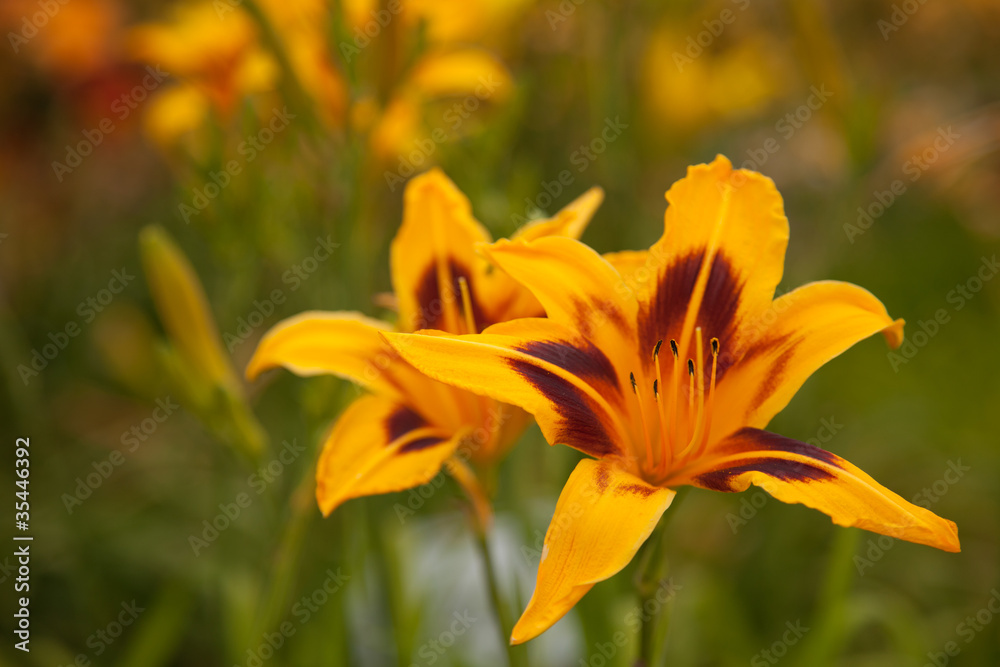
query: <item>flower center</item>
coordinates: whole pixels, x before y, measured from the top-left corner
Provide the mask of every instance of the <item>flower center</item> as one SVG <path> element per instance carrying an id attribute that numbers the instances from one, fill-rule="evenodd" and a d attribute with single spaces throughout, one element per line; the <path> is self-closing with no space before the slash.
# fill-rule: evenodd
<path id="1" fill-rule="evenodd" d="M 720 343 L 717 337 L 710 338 L 711 366 L 706 389 L 706 371 L 707 360 L 703 346 L 702 329 L 698 326 L 695 330 L 695 357 L 686 360 L 687 382 L 683 382 L 683 369 L 676 340 L 670 339 L 671 357 L 668 382 L 664 384 L 660 356 L 663 340 L 657 341 L 652 354 L 656 377 L 651 384 L 658 425 L 658 443 L 654 443 L 655 435 L 651 434 L 646 402 L 643 391 L 637 382 L 634 373 L 630 373 L 630 381 L 637 400 L 645 447 L 645 457 L 640 467 L 652 479 L 661 479 L 676 466 L 700 455 L 708 444 L 711 427 Z"/>

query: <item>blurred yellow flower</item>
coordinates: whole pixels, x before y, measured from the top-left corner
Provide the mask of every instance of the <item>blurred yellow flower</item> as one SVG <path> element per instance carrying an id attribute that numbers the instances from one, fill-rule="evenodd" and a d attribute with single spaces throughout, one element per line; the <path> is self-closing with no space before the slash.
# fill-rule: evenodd
<path id="1" fill-rule="evenodd" d="M 489 107 L 506 102 L 514 88 L 509 72 L 496 56 L 482 47 L 494 37 L 505 32 L 505 27 L 527 6 L 525 2 L 496 2 L 489 0 L 466 2 L 425 2 L 418 0 L 394 0 L 383 5 L 357 0 L 344 5 L 343 16 L 351 39 L 341 42 L 337 49 L 346 66 L 365 71 L 351 118 L 353 131 L 366 136 L 376 163 L 385 164 L 400 160 L 400 176 L 407 176 L 421 166 L 437 144 L 474 130 L 476 126 L 465 121 Z M 407 159 L 414 150 L 425 155 L 417 160 Z M 419 46 L 419 55 L 411 64 L 411 53 Z"/>
<path id="2" fill-rule="evenodd" d="M 168 21 L 137 26 L 130 33 L 127 51 L 137 60 L 162 67 L 181 82 L 151 101 L 146 127 L 153 138 L 164 144 L 172 144 L 180 135 L 203 125 L 211 107 L 223 118 L 228 118 L 243 98 L 275 91 L 282 76 L 278 58 L 268 49 L 255 20 L 239 3 L 220 0 L 176 7 Z M 328 16 L 323 3 L 315 0 L 263 0 L 261 8 L 288 60 L 292 75 L 306 94 L 313 100 L 319 117 L 332 127 L 342 124 L 347 102 L 347 89 L 342 77 L 329 56 L 325 39 Z"/>
<path id="3" fill-rule="evenodd" d="M 646 47 L 642 70 L 645 114 L 659 126 L 682 131 L 745 116 L 763 107 L 783 89 L 782 77 L 776 63 L 767 56 L 774 50 L 765 35 L 754 35 L 728 48 L 719 50 L 710 41 L 708 47 L 702 46 L 707 40 L 698 41 L 699 36 L 712 34 L 701 24 L 692 26 L 689 33 L 681 32 L 679 26 L 668 24 L 655 31 Z"/>
<path id="4" fill-rule="evenodd" d="M 505 67 L 489 54 L 476 48 L 450 52 L 429 53 L 416 64 L 397 88 L 372 128 L 370 142 L 374 154 L 382 162 L 390 162 L 395 159 L 412 168 L 423 164 L 423 158 L 410 160 L 409 155 L 415 151 L 428 158 L 435 145 L 444 142 L 450 134 L 461 132 L 466 120 L 486 104 L 500 104 L 508 98 L 512 90 L 512 81 Z M 432 103 L 454 98 L 452 103 L 443 103 L 440 115 L 435 122 L 425 122 L 424 112 Z M 431 131 L 425 133 L 427 125 Z"/>

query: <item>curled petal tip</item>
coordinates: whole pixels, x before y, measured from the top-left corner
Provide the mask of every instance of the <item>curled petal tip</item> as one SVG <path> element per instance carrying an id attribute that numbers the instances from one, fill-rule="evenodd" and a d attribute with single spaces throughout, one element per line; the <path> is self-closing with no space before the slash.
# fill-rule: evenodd
<path id="1" fill-rule="evenodd" d="M 901 318 L 897 318 L 891 325 L 885 328 L 882 332 L 890 348 L 894 350 L 900 347 L 904 338 L 904 330 L 905 320 Z"/>

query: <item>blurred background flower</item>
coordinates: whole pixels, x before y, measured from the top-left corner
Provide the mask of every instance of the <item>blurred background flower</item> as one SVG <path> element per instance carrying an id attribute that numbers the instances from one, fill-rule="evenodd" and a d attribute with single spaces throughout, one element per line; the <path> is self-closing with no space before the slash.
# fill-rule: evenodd
<path id="1" fill-rule="evenodd" d="M 963 664 L 1000 664 L 1000 622 L 980 613 L 997 585 L 998 507 L 997 333 L 1000 298 L 994 257 L 1000 237 L 1000 9 L 990 0 L 951 3 L 710 0 L 704 3 L 639 0 L 200 0 L 8 0 L 1 4 L 0 95 L 0 352 L 6 372 L 0 415 L 17 437 L 32 437 L 32 653 L 0 656 L 2 664 L 224 664 L 495 665 L 504 661 L 457 488 L 449 482 L 362 500 L 322 521 L 312 497 L 317 442 L 359 390 L 333 377 L 298 382 L 284 374 L 248 388 L 231 379 L 272 324 L 305 309 L 354 310 L 392 319 L 387 262 L 407 180 L 438 164 L 454 179 L 495 239 L 555 212 L 596 184 L 607 194 L 583 240 L 601 252 L 646 247 L 660 235 L 664 192 L 689 166 L 721 154 L 774 179 L 785 200 L 792 236 L 781 289 L 823 276 L 865 285 L 908 322 L 908 340 L 892 357 L 873 340 L 817 373 L 770 428 L 852 459 L 888 487 L 958 524 L 964 552 L 950 556 L 815 521 L 807 509 L 767 502 L 759 495 L 688 494 L 663 533 L 670 578 L 667 656 L 671 665 L 754 663 L 784 653 L 783 664 L 932 664 L 953 641 Z M 533 426 L 499 469 L 494 556 L 508 613 L 521 612 L 531 590 L 557 493 L 579 458 L 567 448 L 547 448 Z M 526 648 L 531 665 L 629 664 L 636 641 L 634 590 L 625 575 L 594 589 L 567 617 Z M 164 349 L 182 358 L 187 336 L 213 344 L 197 386 L 224 386 L 235 403 L 189 400 L 163 366 Z M 183 291 L 159 288 L 150 272 L 150 243 L 184 258 L 187 290 L 204 294 L 186 317 L 167 314 Z M 235 420 L 264 433 L 257 462 L 238 453 Z M 132 601 L 144 610 L 112 640 L 107 628 Z M 791 645 L 782 639 L 796 621 L 811 629 Z"/>

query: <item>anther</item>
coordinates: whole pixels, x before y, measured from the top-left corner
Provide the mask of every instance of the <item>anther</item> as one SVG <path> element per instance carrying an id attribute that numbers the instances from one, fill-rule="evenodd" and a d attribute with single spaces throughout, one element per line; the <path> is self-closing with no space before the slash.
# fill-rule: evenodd
<path id="1" fill-rule="evenodd" d="M 659 395 L 658 390 L 658 380 L 654 380 L 653 385 L 654 398 L 658 398 Z"/>
<path id="2" fill-rule="evenodd" d="M 713 337 L 710 341 L 711 348 L 713 356 L 718 356 L 719 352 L 719 340 L 717 337 Z"/>
<path id="3" fill-rule="evenodd" d="M 674 357 L 676 358 L 679 356 L 678 347 L 675 339 L 671 339 L 669 342 Z"/>
<path id="4" fill-rule="evenodd" d="M 694 368 L 694 363 L 692 359 L 688 359 L 687 363 L 688 367 L 688 370 L 689 374 L 693 376 L 695 371 Z"/>
<path id="5" fill-rule="evenodd" d="M 653 359 L 656 360 L 663 341 L 661 338 L 660 340 L 658 340 L 655 346 L 653 353 Z"/>
<path id="6" fill-rule="evenodd" d="M 648 429 L 643 402 L 643 397 L 639 394 L 635 377 L 633 372 L 630 372 L 630 380 L 634 394 L 637 397 L 641 424 L 645 442 L 645 446 L 647 465 L 651 467 L 655 466 L 652 443 Z"/>

